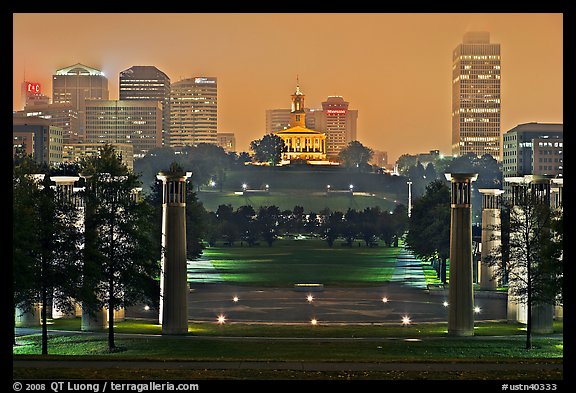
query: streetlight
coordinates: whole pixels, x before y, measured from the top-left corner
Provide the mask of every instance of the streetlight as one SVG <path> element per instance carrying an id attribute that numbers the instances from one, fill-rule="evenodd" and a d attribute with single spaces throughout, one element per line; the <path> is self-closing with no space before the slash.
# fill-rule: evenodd
<path id="1" fill-rule="evenodd" d="M 409 181 L 407 182 L 408 188 L 408 217 L 411 217 L 412 201 L 411 187 L 412 183 L 413 182 Z"/>
<path id="2" fill-rule="evenodd" d="M 402 317 L 402 325 L 406 326 L 410 324 L 411 322 L 411 320 L 409 316 L 406 315 Z"/>
<path id="3" fill-rule="evenodd" d="M 245 183 L 243 183 L 242 186 L 243 191 L 246 191 L 247 187 L 247 184 Z"/>
<path id="4" fill-rule="evenodd" d="M 209 184 L 210 184 L 210 186 L 214 188 L 216 186 L 216 182 L 213 180 L 211 180 Z"/>
<path id="5" fill-rule="evenodd" d="M 353 193 L 353 189 L 354 187 L 351 183 L 349 187 L 351 193 L 352 191 Z"/>

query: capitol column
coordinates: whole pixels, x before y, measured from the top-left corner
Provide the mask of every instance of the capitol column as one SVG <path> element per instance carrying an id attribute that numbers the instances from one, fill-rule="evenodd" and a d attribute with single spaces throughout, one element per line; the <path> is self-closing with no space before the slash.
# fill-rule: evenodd
<path id="1" fill-rule="evenodd" d="M 174 166 L 167 172 L 160 172 L 156 177 L 163 182 L 162 188 L 163 193 L 162 237 L 161 276 L 160 289 L 161 293 L 159 318 L 163 334 L 186 334 L 188 330 L 187 301 L 189 290 L 187 280 L 186 233 L 186 179 L 191 176 L 191 172 L 184 172 L 179 168 Z"/>
<path id="2" fill-rule="evenodd" d="M 545 300 L 543 299 L 533 299 L 531 309 L 532 332 L 538 334 L 547 334 L 553 332 L 554 306 L 554 299 Z M 530 185 L 530 193 L 535 199 L 536 203 L 551 207 L 551 177 L 532 175 Z M 547 232 L 550 237 L 551 234 L 551 227 L 544 227 L 543 230 Z"/>
<path id="3" fill-rule="evenodd" d="M 451 218 L 450 241 L 450 268 L 449 291 L 448 334 L 452 336 L 474 336 L 474 319 L 473 310 L 474 306 L 472 264 L 473 259 L 472 252 L 472 229 L 471 192 L 472 182 L 476 180 L 478 174 L 468 173 L 445 173 L 446 178 L 451 181 Z"/>
<path id="4" fill-rule="evenodd" d="M 482 205 L 482 228 L 481 243 L 482 247 L 481 251 L 480 286 L 480 290 L 496 290 L 498 284 L 495 277 L 498 269 L 499 268 L 486 262 L 486 258 L 498 250 L 501 244 L 501 195 L 505 192 L 500 189 L 478 189 L 483 196 Z"/>
<path id="5" fill-rule="evenodd" d="M 50 180 L 54 182 L 56 187 L 56 198 L 69 201 L 73 198 L 76 198 L 74 184 L 81 178 L 78 176 L 51 176 Z M 62 318 L 66 319 L 75 318 L 79 311 L 81 314 L 81 306 L 75 302 L 73 311 L 61 311 L 55 303 L 52 304 L 52 318 L 57 319 Z M 80 227 L 83 225 L 81 220 L 75 224 Z"/>
<path id="6" fill-rule="evenodd" d="M 98 263 L 93 254 L 98 236 L 94 222 L 94 209 L 96 208 L 94 200 L 87 196 L 82 202 L 84 211 L 83 219 L 84 235 L 84 263 L 83 270 L 88 270 L 96 268 L 92 265 Z M 107 313 L 105 307 L 100 307 L 90 308 L 86 302 L 82 304 L 81 331 L 99 331 L 107 328 Z M 96 193 L 93 176 L 80 173 L 79 176 L 85 180 L 85 190 L 91 193 Z M 95 282 L 87 285 L 97 285 Z"/>

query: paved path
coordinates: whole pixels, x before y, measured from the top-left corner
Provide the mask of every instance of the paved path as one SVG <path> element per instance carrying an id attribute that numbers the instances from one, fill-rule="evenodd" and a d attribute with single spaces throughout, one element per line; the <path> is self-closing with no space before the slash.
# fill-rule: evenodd
<path id="1" fill-rule="evenodd" d="M 420 289 L 427 289 L 427 285 L 422 267 L 422 262 L 413 255 L 410 251 L 405 248 L 403 248 L 398 255 L 394 271 L 393 272 L 391 280 L 393 282 L 402 282 L 405 286 Z"/>

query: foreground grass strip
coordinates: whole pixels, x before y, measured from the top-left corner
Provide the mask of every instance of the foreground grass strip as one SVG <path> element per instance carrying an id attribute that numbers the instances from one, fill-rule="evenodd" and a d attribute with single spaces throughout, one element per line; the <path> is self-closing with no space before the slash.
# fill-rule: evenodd
<path id="1" fill-rule="evenodd" d="M 319 325 L 315 326 L 305 325 L 283 325 L 232 323 L 221 325 L 214 323 L 189 323 L 189 335 L 196 336 L 251 337 L 287 337 L 364 338 L 401 337 L 447 337 L 447 323 L 428 323 L 414 324 L 408 327 L 389 325 Z M 512 335 L 525 336 L 525 324 L 503 322 L 475 322 L 475 336 L 501 336 Z M 161 335 L 161 328 L 159 324 L 141 320 L 127 320 L 115 323 L 115 331 L 119 334 L 148 334 Z M 51 321 L 50 330 L 80 331 L 81 317 L 72 319 L 58 319 Z M 559 321 L 554 321 L 554 333 L 563 334 L 563 323 Z"/>
<path id="2" fill-rule="evenodd" d="M 195 338 L 191 337 L 170 337 L 116 338 L 117 346 L 122 350 L 113 352 L 108 351 L 106 337 L 100 336 L 73 335 L 52 337 L 49 342 L 49 354 L 59 358 L 63 356 L 70 359 L 170 360 L 219 361 L 281 361 L 334 362 L 388 362 L 395 361 L 410 362 L 433 361 L 500 361 L 540 359 L 561 359 L 563 355 L 563 341 L 559 338 L 537 338 L 533 339 L 534 349 L 525 351 L 523 336 L 511 336 L 504 339 L 486 337 L 470 338 L 342 340 L 319 339 L 315 340 L 280 340 Z M 16 358 L 36 358 L 40 353 L 40 335 L 22 337 L 18 341 L 20 345 L 12 349 Z"/>
<path id="3" fill-rule="evenodd" d="M 112 380 L 116 379 L 133 380 L 238 380 L 562 380 L 563 376 L 562 371 L 533 371 L 529 370 L 476 371 L 461 372 L 457 371 L 432 372 L 424 371 L 309 371 L 287 370 L 189 370 L 167 369 L 124 369 L 120 368 L 98 369 L 77 368 L 73 369 L 49 368 L 13 368 L 13 379 L 46 379 L 50 380 L 69 379 Z"/>

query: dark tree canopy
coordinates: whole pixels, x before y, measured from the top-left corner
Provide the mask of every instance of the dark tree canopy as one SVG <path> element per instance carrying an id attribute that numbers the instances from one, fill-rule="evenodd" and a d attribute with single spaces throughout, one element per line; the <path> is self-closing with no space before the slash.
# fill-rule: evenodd
<path id="1" fill-rule="evenodd" d="M 445 181 L 437 180 L 429 184 L 424 195 L 414 201 L 409 224 L 409 228 L 406 240 L 408 247 L 418 256 L 424 259 L 429 259 L 438 258 L 444 262 L 450 255 L 450 195 L 449 188 Z M 445 273 L 445 270 L 439 273 Z"/>
<path id="2" fill-rule="evenodd" d="M 358 171 L 364 171 L 370 167 L 369 162 L 373 155 L 373 150 L 365 146 L 361 142 L 355 140 L 348 143 L 348 144 L 345 148 L 341 150 L 338 156 L 340 161 L 343 165 L 348 168 L 357 168 Z"/>
<path id="3" fill-rule="evenodd" d="M 250 143 L 250 148 L 254 153 L 254 159 L 258 162 L 266 162 L 271 165 L 275 165 L 279 164 L 281 160 L 281 156 L 284 149 L 284 143 L 282 139 L 278 136 L 274 134 L 266 134 L 263 138 L 255 140 Z"/>

